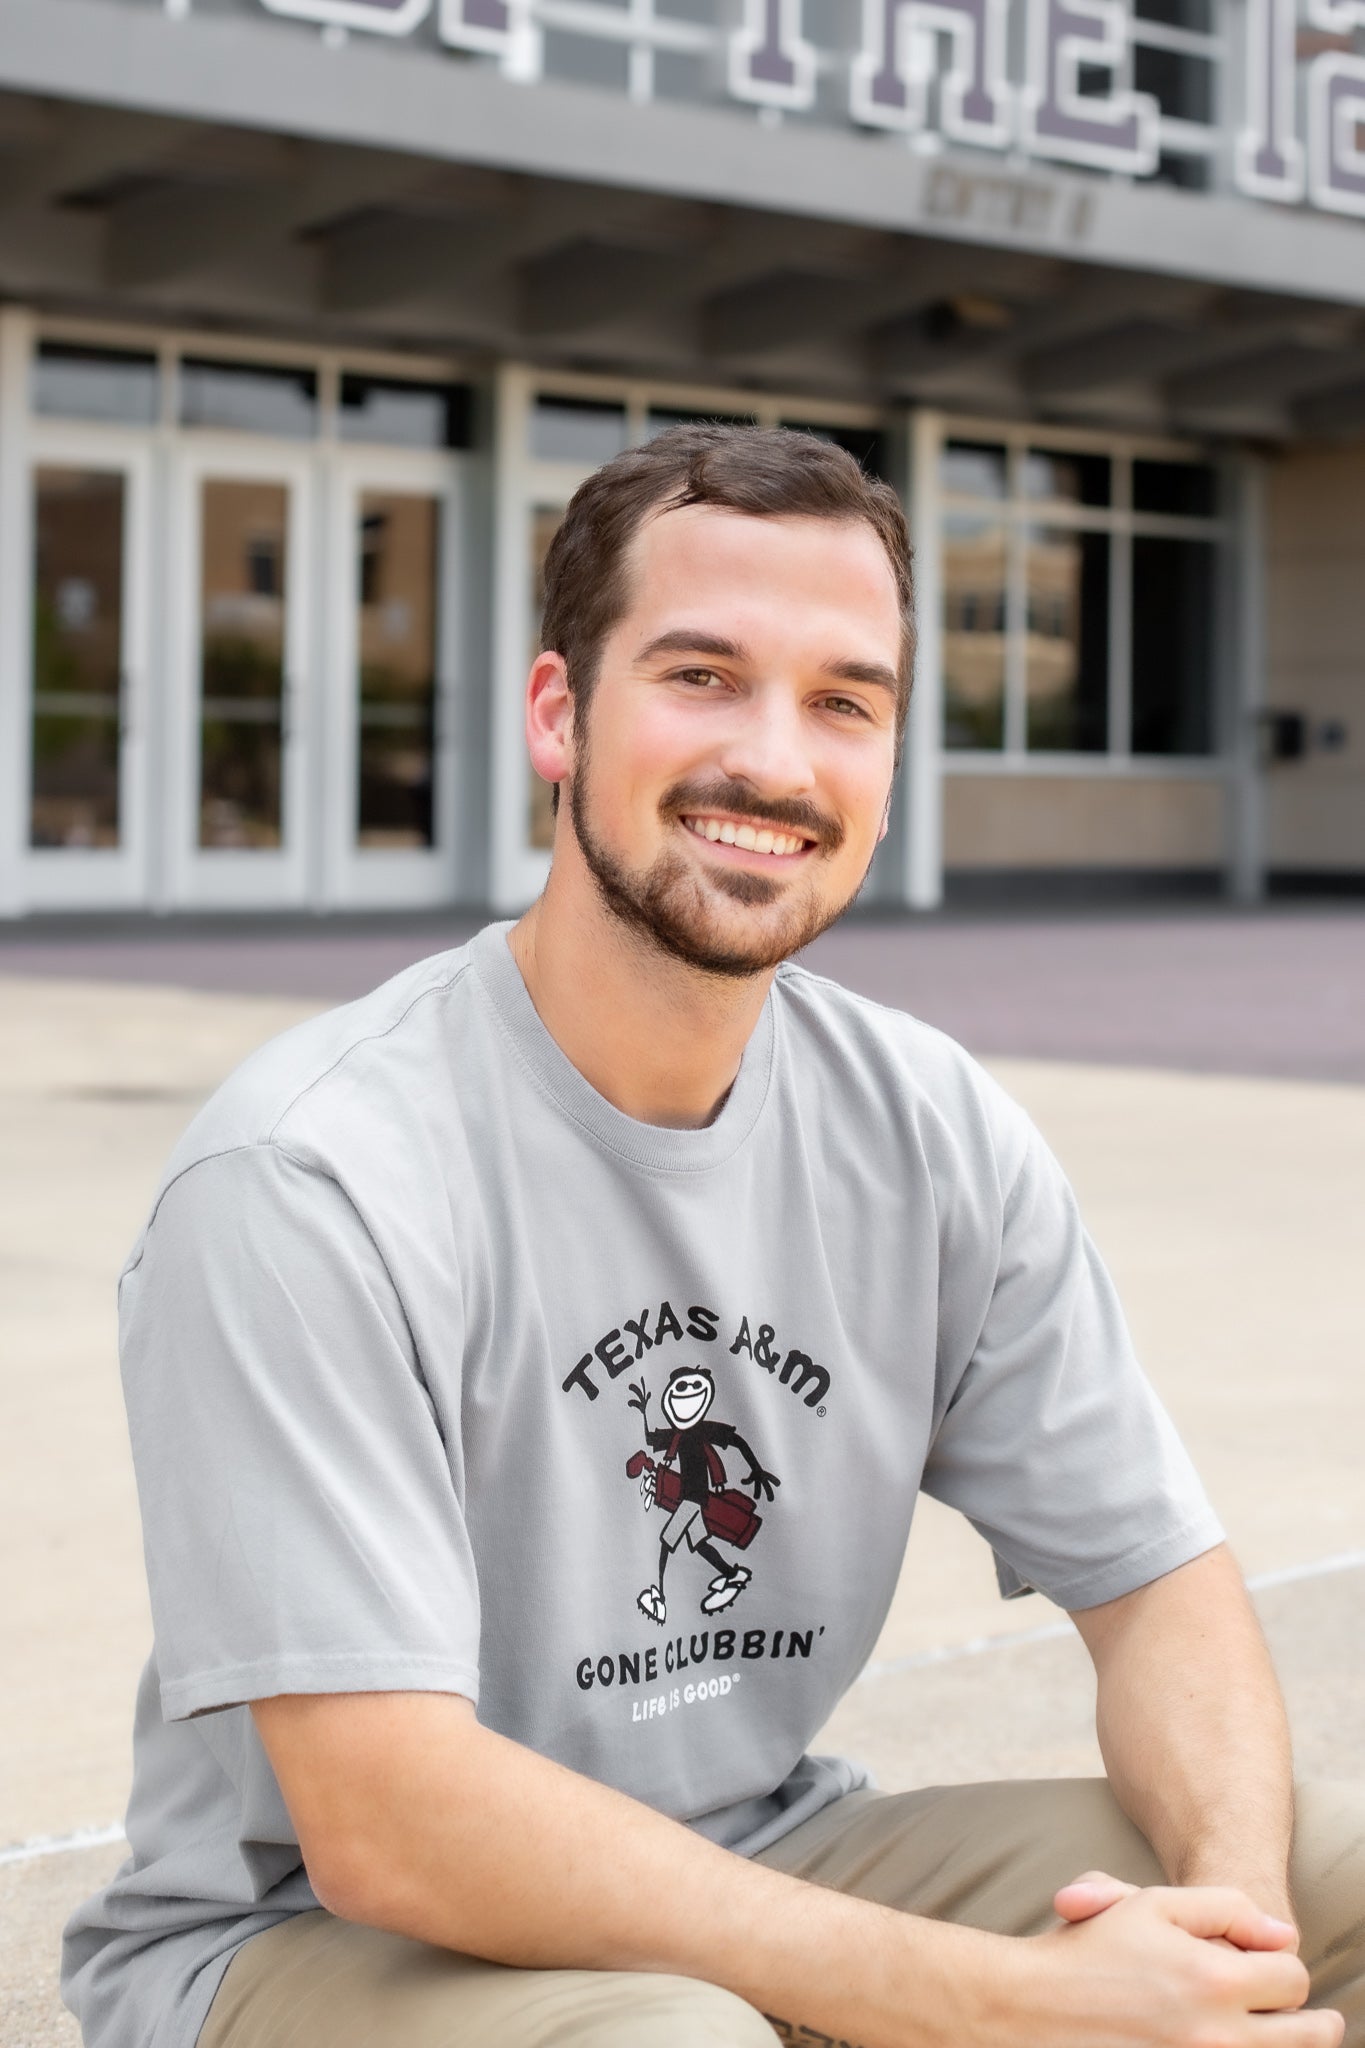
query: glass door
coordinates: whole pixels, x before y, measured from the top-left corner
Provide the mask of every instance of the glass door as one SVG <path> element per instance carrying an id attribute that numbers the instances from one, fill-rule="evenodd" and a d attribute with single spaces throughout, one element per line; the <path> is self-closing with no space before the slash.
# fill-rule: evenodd
<path id="1" fill-rule="evenodd" d="M 133 905 L 143 900 L 147 883 L 142 733 L 145 720 L 147 622 L 146 565 L 147 472 L 145 451 L 90 432 L 74 443 L 58 432 L 39 437 L 29 475 L 30 649 L 22 893 L 32 907 Z"/>
<path id="2" fill-rule="evenodd" d="M 303 902 L 306 889 L 306 727 L 309 674 L 309 465 L 291 452 L 199 444 L 183 459 L 175 673 L 178 737 L 176 899 L 184 903 L 224 907 L 285 907 Z"/>
<path id="3" fill-rule="evenodd" d="M 457 893 L 457 723 L 461 637 L 464 619 L 460 574 L 464 553 L 462 472 L 450 457 L 370 453 L 341 460 L 334 499 L 331 557 L 339 571 L 328 587 L 342 593 L 325 722 L 328 901 L 337 906 L 452 901 Z"/>

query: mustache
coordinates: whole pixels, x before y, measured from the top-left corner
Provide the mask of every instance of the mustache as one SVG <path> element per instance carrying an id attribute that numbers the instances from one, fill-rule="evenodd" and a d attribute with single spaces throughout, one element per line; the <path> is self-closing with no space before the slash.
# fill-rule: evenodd
<path id="1" fill-rule="evenodd" d="M 706 783 L 678 781 L 665 792 L 660 802 L 660 812 L 675 818 L 709 811 L 738 813 L 745 818 L 809 836 L 823 852 L 831 853 L 843 844 L 845 834 L 841 825 L 808 800 L 797 797 L 784 798 L 764 796 L 742 781 L 719 777 Z"/>

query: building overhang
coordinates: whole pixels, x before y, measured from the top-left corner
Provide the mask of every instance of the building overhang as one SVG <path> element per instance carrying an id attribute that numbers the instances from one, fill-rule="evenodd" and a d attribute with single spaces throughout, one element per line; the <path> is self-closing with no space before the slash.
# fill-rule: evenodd
<path id="1" fill-rule="evenodd" d="M 363 38 L 330 48 L 317 34 L 242 15 L 174 16 L 99 0 L 0 0 L 0 293 L 135 318 L 208 320 L 385 346 L 463 348 L 699 381 L 808 388 L 876 400 L 918 399 L 1175 430 L 1278 436 L 1354 432 L 1365 422 L 1365 269 L 1359 223 L 1219 193 L 1192 193 L 949 149 L 917 154 L 899 138 L 797 124 L 769 128 L 728 108 L 644 104 L 588 87 L 510 79 L 489 65 Z"/>

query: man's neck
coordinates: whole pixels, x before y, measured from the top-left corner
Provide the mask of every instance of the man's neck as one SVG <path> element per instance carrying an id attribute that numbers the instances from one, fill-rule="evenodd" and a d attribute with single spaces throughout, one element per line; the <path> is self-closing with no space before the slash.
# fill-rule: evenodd
<path id="1" fill-rule="evenodd" d="M 680 962 L 622 923 L 596 896 L 586 902 L 577 892 L 556 893 L 553 875 L 544 893 L 508 935 L 510 948 L 542 1023 L 583 1077 L 617 1109 L 641 1122 L 670 1128 L 701 1128 L 715 1120 L 737 1075 L 744 1049 L 758 1021 L 773 976 L 770 970 L 745 979 L 709 975 Z"/>

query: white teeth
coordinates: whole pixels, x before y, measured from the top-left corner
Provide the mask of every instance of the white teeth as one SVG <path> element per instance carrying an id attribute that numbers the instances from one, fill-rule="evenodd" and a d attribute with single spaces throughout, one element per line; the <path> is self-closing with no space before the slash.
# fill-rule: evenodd
<path id="1" fill-rule="evenodd" d="M 730 821 L 719 821 L 715 819 L 686 818 L 682 821 L 690 831 L 712 843 L 718 842 L 775 857 L 786 857 L 805 851 L 806 841 L 801 837 L 745 824 L 737 826 Z"/>

